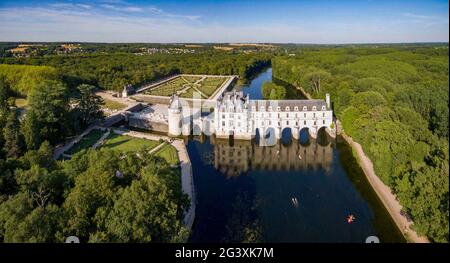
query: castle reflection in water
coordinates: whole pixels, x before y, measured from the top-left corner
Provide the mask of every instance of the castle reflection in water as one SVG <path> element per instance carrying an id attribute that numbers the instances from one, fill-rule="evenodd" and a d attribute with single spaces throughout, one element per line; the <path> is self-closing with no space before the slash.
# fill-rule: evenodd
<path id="1" fill-rule="evenodd" d="M 289 144 L 283 144 L 280 140 L 275 146 L 267 147 L 259 146 L 259 143 L 254 140 L 251 141 L 237 140 L 232 141 L 210 137 L 210 142 L 214 147 L 213 152 L 210 152 L 210 156 L 202 156 L 204 162 L 211 164 L 219 171 L 228 177 L 241 175 L 251 170 L 280 171 L 294 171 L 323 169 L 329 175 L 333 158 L 333 140 L 328 138 L 322 141 L 311 139 L 305 145 L 296 140 L 292 140 Z M 204 141 L 206 137 L 196 137 L 194 140 Z"/>

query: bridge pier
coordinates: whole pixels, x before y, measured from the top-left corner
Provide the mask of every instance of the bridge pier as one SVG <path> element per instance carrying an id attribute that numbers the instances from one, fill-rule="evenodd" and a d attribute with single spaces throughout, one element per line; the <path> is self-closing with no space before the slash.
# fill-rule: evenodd
<path id="1" fill-rule="evenodd" d="M 295 140 L 299 140 L 300 132 L 298 128 L 291 128 L 292 135 Z"/>
<path id="2" fill-rule="evenodd" d="M 309 127 L 308 129 L 310 137 L 314 139 L 317 139 L 317 134 L 318 132 L 317 127 Z"/>

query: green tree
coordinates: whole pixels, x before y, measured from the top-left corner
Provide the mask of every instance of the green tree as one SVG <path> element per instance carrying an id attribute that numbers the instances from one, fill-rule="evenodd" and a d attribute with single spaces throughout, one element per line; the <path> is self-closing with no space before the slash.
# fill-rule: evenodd
<path id="1" fill-rule="evenodd" d="M 96 88 L 95 86 L 84 84 L 78 86 L 79 96 L 77 99 L 77 105 L 76 109 L 80 112 L 80 121 L 82 126 L 84 127 L 91 123 L 94 120 L 101 118 L 103 114 L 101 110 L 101 105 L 104 103 L 101 97 L 95 94 Z"/>
<path id="2" fill-rule="evenodd" d="M 10 113 L 7 119 L 5 127 L 3 129 L 4 145 L 3 147 L 7 157 L 19 157 L 22 151 L 22 140 L 20 130 L 20 125 L 17 114 L 17 112 L 14 108 Z"/>
<path id="3" fill-rule="evenodd" d="M 263 83 L 262 90 L 262 94 L 264 98 L 274 100 L 280 100 L 285 98 L 286 94 L 286 89 L 282 86 L 276 84 L 272 82 L 267 81 Z"/>
<path id="4" fill-rule="evenodd" d="M 185 206 L 177 202 L 178 198 L 173 190 L 176 187 L 181 187 L 180 184 L 173 185 L 161 174 L 154 174 L 146 169 L 139 180 L 134 180 L 131 185 L 124 190 L 119 199 L 115 202 L 114 207 L 108 217 L 106 224 L 107 231 L 112 237 L 112 241 L 121 242 L 183 242 L 187 240 L 188 232 L 183 226 L 179 212 L 184 210 Z"/>
<path id="5" fill-rule="evenodd" d="M 30 116 L 26 126 L 27 130 L 25 134 L 27 144 L 31 149 L 35 148 L 39 144 L 37 142 L 46 140 L 53 144 L 58 142 L 65 137 L 70 130 L 70 125 L 67 121 L 69 106 L 68 91 L 65 85 L 56 81 L 44 81 L 35 87 L 32 91 L 29 97 L 29 103 L 31 108 L 27 115 L 30 114 Z M 39 138 L 31 138 L 36 136 L 39 132 Z"/>

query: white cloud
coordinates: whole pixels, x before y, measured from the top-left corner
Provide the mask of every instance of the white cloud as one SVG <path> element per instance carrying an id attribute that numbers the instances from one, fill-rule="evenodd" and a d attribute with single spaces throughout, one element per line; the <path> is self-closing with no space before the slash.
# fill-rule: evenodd
<path id="1" fill-rule="evenodd" d="M 108 4 L 102 4 L 101 7 L 111 10 L 121 12 L 121 11 L 128 12 L 142 12 L 143 10 L 142 8 L 134 6 L 119 6 Z"/>
<path id="2" fill-rule="evenodd" d="M 70 41 L 93 42 L 270 42 L 325 43 L 389 42 L 448 41 L 448 24 L 439 24 L 425 30 L 419 25 L 415 27 L 405 27 L 405 24 L 392 22 L 380 23 L 376 21 L 364 24 L 340 23 L 300 23 L 293 21 L 286 23 L 265 22 L 257 24 L 245 24 L 231 27 L 224 24 L 205 21 L 196 15 L 184 15 L 168 13 L 156 7 L 138 6 L 144 11 L 116 11 L 112 14 L 99 5 L 87 7 L 70 5 L 38 7 L 0 8 L 0 41 Z M 120 2 L 100 4 L 116 7 L 125 2 Z M 124 3 L 124 7 L 135 7 Z"/>

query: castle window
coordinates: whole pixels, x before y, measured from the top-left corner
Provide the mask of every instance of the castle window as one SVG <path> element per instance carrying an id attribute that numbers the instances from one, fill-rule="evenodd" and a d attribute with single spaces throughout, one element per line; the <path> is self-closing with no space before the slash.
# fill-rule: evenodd
<path id="1" fill-rule="evenodd" d="M 286 125 L 289 125 L 289 121 L 286 121 Z"/>
<path id="2" fill-rule="evenodd" d="M 306 121 L 304 121 L 304 125 L 306 125 Z"/>
<path id="3" fill-rule="evenodd" d="M 322 117 L 325 117 L 325 113 L 321 114 L 324 116 Z"/>
<path id="4" fill-rule="evenodd" d="M 306 113 L 304 113 L 304 117 L 306 118 Z"/>
<path id="5" fill-rule="evenodd" d="M 222 126 L 225 126 L 225 121 L 222 121 Z"/>
<path id="6" fill-rule="evenodd" d="M 314 121 L 314 125 L 317 125 L 316 122 L 317 121 Z"/>
<path id="7" fill-rule="evenodd" d="M 316 113 L 313 113 L 313 118 L 317 117 L 316 116 Z"/>
<path id="8" fill-rule="evenodd" d="M 282 123 L 278 122 L 278 126 L 281 126 L 281 124 Z"/>
<path id="9" fill-rule="evenodd" d="M 325 120 L 323 120 L 323 124 L 325 124 Z"/>

